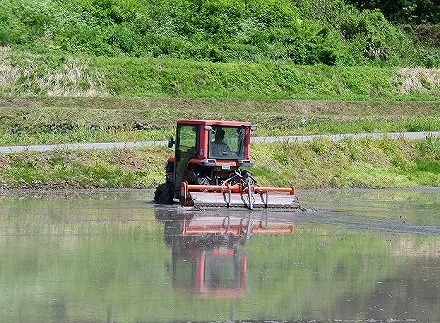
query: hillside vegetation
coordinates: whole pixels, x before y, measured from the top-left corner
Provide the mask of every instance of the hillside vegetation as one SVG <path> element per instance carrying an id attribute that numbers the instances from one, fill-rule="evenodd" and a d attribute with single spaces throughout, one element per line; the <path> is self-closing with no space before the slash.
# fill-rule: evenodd
<path id="1" fill-rule="evenodd" d="M 44 97 L 28 97 L 22 98 L 0 97 L 0 145 L 49 144 L 72 142 L 104 142 L 154 140 L 165 140 L 174 135 L 176 120 L 182 118 L 194 119 L 198 118 L 207 119 L 247 120 L 257 125 L 257 129 L 253 134 L 257 136 L 371 132 L 438 131 L 440 127 L 440 108 L 438 102 L 403 101 L 399 102 L 375 101 L 346 101 L 312 100 L 294 101 L 290 100 L 194 99 L 160 98 L 154 99 L 119 97 L 94 98 Z"/>
<path id="2" fill-rule="evenodd" d="M 436 6 L 424 7 L 431 0 L 410 0 L 394 18 L 389 11 L 374 10 L 374 0 L 364 4 L 357 1 L 328 0 L 63 0 L 1 0 L 0 5 L 0 139 L 1 145 L 99 141 L 163 140 L 172 135 L 175 122 L 179 117 L 248 120 L 259 125 L 256 135 L 277 135 L 348 132 L 433 131 L 440 129 L 440 53 Z M 263 183 L 285 185 L 291 179 L 301 186 L 390 186 L 439 185 L 438 140 L 432 137 L 428 143 L 351 141 L 339 144 L 324 142 L 289 145 L 254 145 L 256 173 Z M 0 156 L 0 186 L 4 188 L 73 187 L 152 187 L 163 181 L 163 163 L 170 152 L 157 148 L 106 152 L 77 152 L 25 153 Z M 411 12 L 418 17 L 414 25 L 402 25 L 400 19 Z M 383 2 L 384 9 L 391 9 L 390 2 Z"/>
<path id="3" fill-rule="evenodd" d="M 341 0 L 162 0 L 53 0 L 49 1 L 29 0 L 3 0 L 0 4 L 0 45 L 44 53 L 59 51 L 75 54 L 112 57 L 123 55 L 134 57 L 154 58 L 163 57 L 212 62 L 234 62 L 241 61 L 258 63 L 270 61 L 280 61 L 303 65 L 318 64 L 345 66 L 372 64 L 380 66 L 387 65 L 438 67 L 440 59 L 439 48 L 416 43 L 399 28 L 388 22 L 380 11 L 367 9 L 361 11 Z"/>
<path id="4" fill-rule="evenodd" d="M 174 1 L 130 0 L 53 0 L 49 1 L 27 0 L 5 0 L 0 2 L 0 96 L 129 96 L 150 97 L 275 99 L 412 100 L 436 100 L 440 95 L 440 49 L 436 43 L 419 41 L 385 19 L 382 13 L 376 10 L 359 10 L 341 0 L 312 1 L 298 0 L 178 0 Z"/>
<path id="5" fill-rule="evenodd" d="M 364 100 L 388 100 L 437 101 L 440 96 L 440 69 L 363 66 L 296 65 L 284 62 L 249 63 L 245 62 L 216 63 L 164 58 L 104 57 L 78 57 L 61 54 L 48 54 L 20 53 L 13 50 L 4 50 L 0 55 L 0 67 L 2 71 L 0 78 L 0 96 L 74 96 L 103 97 L 110 96 L 168 98 L 197 98 L 274 99 L 312 100 L 323 99 L 353 101 Z"/>
<path id="6" fill-rule="evenodd" d="M 300 143 L 254 144 L 252 154 L 255 160 L 255 166 L 251 170 L 261 185 L 270 185 L 289 186 L 293 184 L 301 188 L 312 187 L 374 187 L 440 186 L 440 139 L 430 138 L 425 141 L 412 142 L 404 140 L 346 140 L 336 143 L 328 140 L 318 139 L 308 143 Z M 23 188 L 43 188 L 47 189 L 70 188 L 151 188 L 165 181 L 164 162 L 173 151 L 163 147 L 151 147 L 149 148 L 125 149 L 106 151 L 75 151 L 61 150 L 47 153 L 25 152 L 0 156 L 0 189 Z"/>
<path id="7" fill-rule="evenodd" d="M 174 1 L 130 0 L 53 0 L 49 1 L 27 0 L 5 0 L 0 3 L 0 69 L 0 95 L 99 96 L 116 95 L 120 96 L 210 98 L 258 98 L 371 100 L 378 99 L 436 100 L 439 96 L 440 72 L 440 49 L 436 43 L 419 41 L 385 19 L 382 13 L 376 10 L 359 10 L 341 0 L 312 1 L 300 0 L 178 0 Z"/>

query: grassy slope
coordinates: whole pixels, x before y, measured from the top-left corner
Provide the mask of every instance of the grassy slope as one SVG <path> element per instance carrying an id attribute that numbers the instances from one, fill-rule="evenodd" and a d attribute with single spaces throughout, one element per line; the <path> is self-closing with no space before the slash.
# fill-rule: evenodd
<path id="1" fill-rule="evenodd" d="M 3 61 L 3 80 L 0 84 L 2 96 L 0 100 L 1 116 L 2 144 L 9 144 L 164 139 L 171 135 L 177 118 L 216 118 L 249 120 L 259 125 L 256 135 L 273 135 L 373 131 L 419 131 L 440 129 L 439 71 L 435 69 L 354 68 L 333 68 L 317 66 L 272 65 L 276 72 L 264 65 L 198 63 L 169 60 L 109 59 L 92 59 L 86 64 L 81 60 L 60 59 L 25 54 L 30 59 L 21 59 L 15 64 L 7 59 Z M 439 185 L 438 141 L 432 140 L 430 149 L 421 149 L 419 144 L 407 142 L 384 142 L 381 146 L 367 141 L 353 142 L 346 144 L 312 143 L 297 145 L 255 145 L 256 175 L 262 183 L 274 185 L 288 185 L 291 180 L 302 187 L 323 186 L 392 186 Z M 28 153 L 1 156 L 0 180 L 4 188 L 18 187 L 153 187 L 163 181 L 163 163 L 171 152 L 164 149 L 143 149 L 127 151 L 105 152 L 59 152 L 42 154 Z M 401 151 L 408 152 L 396 160 L 393 154 Z M 308 121 L 305 127 L 300 126 L 301 117 L 306 117 Z M 395 147 L 387 151 L 386 146 Z M 315 100 L 323 97 L 328 100 Z"/>
<path id="2" fill-rule="evenodd" d="M 128 57 L 107 58 L 101 57 L 77 57 L 63 54 L 39 55 L 7 50 L 0 53 L 2 74 L 0 78 L 0 95 L 5 96 L 119 96 L 169 98 L 210 98 L 314 100 L 318 99 L 349 100 L 410 100 L 437 101 L 440 96 L 440 69 L 354 66 L 350 67 L 333 67 L 321 65 L 300 66 L 287 63 L 220 63 L 200 62 L 170 59 L 144 59 Z"/>
<path id="3" fill-rule="evenodd" d="M 172 134 L 176 119 L 181 117 L 196 118 L 217 118 L 220 110 L 223 119 L 249 119 L 259 125 L 256 135 L 337 132 L 342 130 L 353 131 L 402 131 L 439 130 L 440 109 L 437 102 L 359 102 L 325 101 L 203 99 L 192 99 L 96 98 L 62 98 L 58 97 L 4 98 L 0 99 L 2 115 L 3 137 L 17 144 L 51 142 L 163 139 Z M 348 140 L 338 143 L 322 140 L 301 144 L 261 144 L 252 146 L 255 165 L 253 172 L 261 184 L 272 185 L 288 185 L 292 183 L 300 187 L 390 187 L 399 186 L 440 185 L 440 139 L 431 139 L 423 142 L 380 140 Z M 163 181 L 164 176 L 163 163 L 173 150 L 162 147 L 138 149 L 107 151 L 59 151 L 51 153 L 38 153 L 30 152 L 0 156 L 0 183 L 3 188 L 56 188 L 125 187 L 146 188 L 153 187 Z M 299 119 L 305 115 L 309 120 L 307 126 L 299 127 Z M 143 124 L 142 130 L 133 130 L 136 124 Z"/>
<path id="4" fill-rule="evenodd" d="M 345 67 L 303 66 L 280 62 L 252 63 L 216 63 L 187 61 L 168 58 L 98 57 L 75 56 L 64 53 L 34 54 L 4 47 L 0 52 L 2 73 L 0 77 L 0 124 L 2 144 L 27 144 L 86 141 L 105 141 L 163 139 L 172 134 L 176 119 L 183 117 L 237 119 L 249 120 L 260 126 L 255 135 L 274 135 L 374 131 L 419 131 L 440 129 L 440 69 L 359 66 Z M 297 145 L 255 145 L 256 173 L 262 184 L 285 185 L 292 180 L 302 186 L 390 186 L 439 185 L 438 140 L 431 140 L 429 149 L 418 143 L 404 142 L 383 142 L 382 146 L 366 141 L 352 142 L 348 144 L 312 143 Z M 160 149 L 143 149 L 128 151 L 106 152 L 58 152 L 47 154 L 25 153 L 1 157 L 0 181 L 5 188 L 14 187 L 153 187 L 163 180 L 163 163 L 170 152 Z M 305 127 L 300 126 L 301 117 L 306 117 L 308 121 Z M 408 152 L 399 158 L 393 156 L 401 151 Z M 395 147 L 387 151 L 386 146 Z"/>
<path id="5" fill-rule="evenodd" d="M 96 98 L 47 98 L 40 97 L 22 98 L 2 97 L 0 101 L 0 107 L 2 112 L 0 144 L 26 144 L 103 141 L 165 140 L 173 134 L 176 120 L 180 118 L 194 118 L 217 119 L 221 110 L 221 118 L 235 120 L 248 120 L 258 125 L 255 136 L 324 133 L 415 131 L 432 131 L 440 129 L 440 112 L 438 101 L 420 102 L 357 101 L 353 102 L 316 100 L 301 101 L 293 100 L 256 100 L 222 99 L 153 99 L 120 97 Z M 300 122 L 304 116 L 308 123 L 303 127 Z"/>
<path id="6" fill-rule="evenodd" d="M 255 160 L 254 174 L 261 184 L 286 186 L 292 183 L 300 187 L 388 187 L 411 186 L 440 186 L 440 139 L 430 139 L 425 141 L 413 142 L 402 140 L 347 140 L 336 143 L 324 140 L 316 140 L 312 142 L 299 144 L 253 144 L 253 156 Z M 163 182 L 164 176 L 163 164 L 171 150 L 161 147 L 138 149 L 126 149 L 110 151 L 60 151 L 48 153 L 27 152 L 0 156 L 0 183 L 2 188 L 65 188 L 122 187 L 149 188 Z"/>

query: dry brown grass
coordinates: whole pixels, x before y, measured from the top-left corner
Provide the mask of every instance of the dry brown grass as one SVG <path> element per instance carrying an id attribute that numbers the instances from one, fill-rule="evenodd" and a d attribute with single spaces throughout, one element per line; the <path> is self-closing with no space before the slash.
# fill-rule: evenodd
<path id="1" fill-rule="evenodd" d="M 72 59 L 68 59 L 68 61 L 59 69 L 48 75 L 42 79 L 42 88 L 47 89 L 47 95 L 52 96 L 78 96 L 82 97 L 99 96 L 107 96 L 108 94 L 105 88 L 105 82 L 104 78 L 100 73 L 87 71 L 87 67 L 77 60 Z"/>
<path id="2" fill-rule="evenodd" d="M 397 68 L 396 73 L 394 80 L 395 83 L 398 87 L 399 92 L 403 94 L 408 94 L 416 92 L 440 92 L 440 69 L 436 68 L 423 68 L 420 67 L 416 68 Z"/>
<path id="3" fill-rule="evenodd" d="M 7 48 L 3 47 L 0 51 L 0 93 L 7 95 L 27 95 L 29 96 L 40 95 L 60 97 L 83 97 L 108 96 L 108 92 L 106 88 L 104 76 L 100 72 L 88 69 L 88 62 L 76 58 L 68 57 L 63 64 L 51 68 L 46 65 L 43 70 L 35 58 L 29 54 L 21 59 L 20 64 L 14 64 L 11 54 Z M 21 93 L 14 93 L 19 89 Z"/>
<path id="4" fill-rule="evenodd" d="M 11 62 L 8 55 L 10 48 L 6 46 L 2 46 L 0 49 L 0 88 L 6 88 L 11 87 L 16 84 L 19 77 L 20 77 L 20 73 L 18 68 L 11 65 Z"/>

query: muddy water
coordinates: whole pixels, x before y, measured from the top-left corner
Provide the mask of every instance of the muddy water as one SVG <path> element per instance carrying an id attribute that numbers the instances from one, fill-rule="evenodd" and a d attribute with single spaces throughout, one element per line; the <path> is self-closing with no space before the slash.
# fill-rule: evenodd
<path id="1" fill-rule="evenodd" d="M 39 193 L 0 195 L 0 322 L 157 322 L 304 321 L 436 321 L 440 316 L 440 188 L 420 189 L 364 190 L 309 190 L 300 192 L 300 198 L 307 212 L 243 212 L 229 211 L 189 212 L 177 207 L 156 207 L 150 203 L 152 192 L 146 191 L 43 194 Z"/>

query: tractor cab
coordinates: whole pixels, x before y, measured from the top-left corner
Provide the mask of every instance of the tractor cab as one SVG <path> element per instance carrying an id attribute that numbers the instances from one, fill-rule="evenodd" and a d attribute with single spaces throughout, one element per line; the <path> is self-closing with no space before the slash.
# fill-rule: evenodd
<path id="1" fill-rule="evenodd" d="M 174 174 L 173 183 L 175 187 L 179 187 L 184 180 L 190 184 L 213 185 L 219 185 L 225 180 L 236 170 L 243 165 L 250 165 L 250 140 L 251 124 L 246 122 L 199 120 L 179 120 L 177 124 L 176 136 L 176 140 L 169 142 L 175 143 Z"/>
<path id="2" fill-rule="evenodd" d="M 199 185 L 221 185 L 243 166 L 250 166 L 250 140 L 251 130 L 257 128 L 248 122 L 208 120 L 178 120 L 176 130 L 176 137 L 169 140 L 168 148 L 174 147 L 174 155 L 168 159 L 166 167 L 166 183 L 159 185 L 156 190 L 155 201 L 162 204 L 171 204 L 174 198 L 180 198 L 180 186 L 184 183 Z"/>

